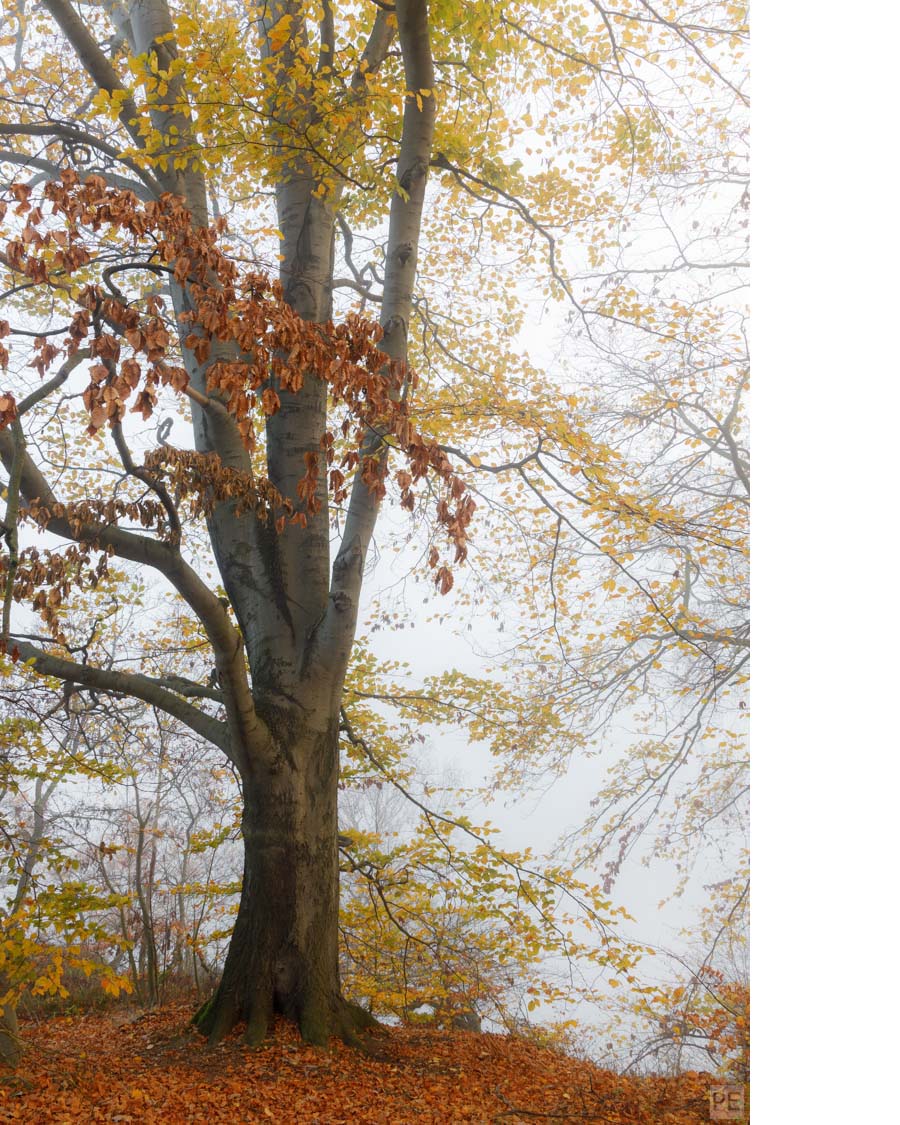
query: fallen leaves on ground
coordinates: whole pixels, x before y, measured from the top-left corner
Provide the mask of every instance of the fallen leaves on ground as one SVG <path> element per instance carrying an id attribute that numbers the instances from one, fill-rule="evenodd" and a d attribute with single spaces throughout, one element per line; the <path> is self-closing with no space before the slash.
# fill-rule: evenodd
<path id="1" fill-rule="evenodd" d="M 709 1074 L 689 1073 L 676 1078 L 623 1077 L 513 1037 L 427 1029 L 385 1029 L 368 1039 L 366 1053 L 333 1042 L 330 1052 L 303 1045 L 296 1031 L 283 1022 L 260 1050 L 245 1049 L 236 1035 L 213 1050 L 186 1028 L 191 1010 L 179 1005 L 144 1014 L 67 1017 L 24 1028 L 29 1048 L 18 1071 L 0 1079 L 0 1121 L 50 1122 L 61 1125 L 79 1122 L 163 1123 L 167 1125 L 286 1122 L 319 1125 L 347 1123 L 511 1123 L 535 1121 L 586 1121 L 620 1125 L 697 1125 L 708 1122 Z"/>

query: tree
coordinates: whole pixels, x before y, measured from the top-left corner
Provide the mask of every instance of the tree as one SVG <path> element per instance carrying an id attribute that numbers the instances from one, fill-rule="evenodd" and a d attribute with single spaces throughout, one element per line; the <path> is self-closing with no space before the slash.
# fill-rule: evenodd
<path id="1" fill-rule="evenodd" d="M 90 949 L 113 938 L 103 923 L 103 914 L 121 901 L 120 896 L 99 891 L 84 879 L 62 839 L 61 816 L 54 799 L 69 782 L 81 783 L 99 776 L 111 781 L 116 775 L 115 767 L 101 766 L 86 749 L 84 727 L 94 725 L 94 715 L 70 713 L 57 693 L 28 686 L 6 659 L 0 658 L 0 847 L 5 873 L 0 912 L 0 1062 L 15 1066 L 23 1048 L 18 1032 L 18 1007 L 23 994 L 66 997 L 64 977 L 67 971 L 98 976 L 102 988 L 114 995 L 129 986 L 102 957 L 98 958 Z"/>
<path id="2" fill-rule="evenodd" d="M 651 1058 L 657 1068 L 664 1061 L 671 1072 L 681 1073 L 697 1064 L 698 1053 L 706 1066 L 711 1062 L 718 1072 L 733 1082 L 750 1083 L 750 991 L 748 949 L 747 872 L 738 870 L 743 879 L 728 880 L 711 888 L 711 895 L 692 943 L 701 955 L 673 957 L 676 983 L 645 989 L 633 1004 L 633 1011 L 643 1023 L 643 1034 L 638 1037 L 638 1049 L 630 1054 L 629 1069 Z"/>
<path id="3" fill-rule="evenodd" d="M 642 1 L 638 13 L 611 12 L 598 4 L 459 4 L 417 1 L 307 5 L 281 0 L 260 10 L 225 3 L 216 17 L 190 2 L 177 10 L 162 0 L 84 6 L 46 0 L 13 29 L 15 118 L 0 125 L 11 146 L 0 158 L 32 179 L 9 190 L 8 298 L 18 306 L 12 339 L 36 338 L 35 369 L 44 382 L 0 397 L 0 455 L 10 478 L 3 632 L 13 656 L 70 684 L 134 696 L 168 713 L 223 750 L 241 777 L 245 866 L 241 904 L 220 987 L 197 1021 L 214 1041 L 243 1019 L 248 1041 L 259 1042 L 277 1009 L 294 1019 L 309 1042 L 352 1033 L 361 1015 L 341 998 L 338 975 L 338 743 L 345 675 L 357 626 L 364 567 L 381 501 L 390 487 L 406 510 L 416 508 L 415 488 L 438 490 L 433 522 L 449 536 L 455 557 L 445 562 L 429 528 L 425 554 L 443 593 L 467 551 L 473 501 L 454 465 L 480 470 L 480 455 L 456 456 L 469 440 L 490 447 L 504 423 L 528 439 L 566 426 L 573 407 L 513 343 L 529 311 L 516 297 L 504 263 L 514 257 L 526 277 L 539 269 L 553 301 L 574 302 L 568 271 L 600 228 L 609 246 L 614 197 L 593 187 L 596 167 L 630 168 L 655 156 L 653 90 L 636 71 L 642 57 L 661 70 L 659 51 L 678 50 L 688 71 L 718 72 L 713 54 L 733 38 L 736 6 L 703 5 L 686 24 Z M 214 684 L 92 666 L 67 646 L 57 611 L 72 588 L 102 578 L 110 554 L 160 573 L 196 615 L 214 656 Z M 83 395 L 94 445 L 75 445 L 83 472 L 52 443 L 70 440 L 68 384 L 83 361 L 91 361 Z M 380 307 L 377 327 L 357 312 L 333 323 L 335 293 L 342 289 Z M 163 408 L 188 400 L 194 448 L 177 449 Z M 27 518 L 71 546 L 19 547 L 19 520 Z M 12 628 L 12 600 L 31 602 L 46 624 L 44 635 Z M 527 133 L 554 139 L 549 156 L 511 150 Z M 273 228 L 281 240 L 277 283 L 261 267 Z M 519 105 L 514 127 L 504 107 L 521 92 L 531 82 L 542 108 Z M 128 403 L 159 426 L 142 436 L 124 422 Z M 195 522 L 202 518 L 218 576 L 208 577 Z M 581 99 L 596 88 L 605 100 L 603 113 L 580 114 Z M 422 238 L 429 169 L 441 176 Z M 46 219 L 32 192 L 44 182 L 53 215 Z M 431 388 L 416 392 L 409 351 Z M 407 460 L 389 479 L 390 448 Z M 226 237 L 219 219 L 227 211 L 239 229 Z M 416 287 L 418 260 L 427 261 L 428 284 Z M 131 448 L 137 440 L 151 446 L 140 465 Z M 576 257 L 562 259 L 567 234 Z"/>
<path id="4" fill-rule="evenodd" d="M 446 787 L 422 780 L 423 771 L 406 766 L 374 777 L 366 771 L 361 774 L 362 792 L 347 778 L 356 811 L 343 852 L 344 888 L 341 919 L 342 978 L 351 993 L 377 1015 L 388 1015 L 405 1023 L 426 1022 L 478 1031 L 483 1017 L 511 1031 L 520 1029 L 540 1003 L 596 997 L 592 982 L 583 980 L 584 970 L 615 963 L 623 973 L 629 969 L 628 950 L 616 950 L 609 934 L 597 948 L 607 910 L 594 889 L 579 883 L 572 872 L 535 865 L 530 853 L 515 855 L 491 842 L 491 825 L 474 826 L 458 813 L 455 817 L 435 811 L 434 798 Z M 601 922 L 587 941 L 566 910 L 574 906 L 582 923 Z M 366 794 L 375 813 L 388 810 L 390 830 L 376 818 L 360 818 Z M 347 732 L 364 759 L 373 753 L 352 726 Z M 561 960 L 566 981 L 559 985 L 560 964 L 552 971 L 545 958 Z M 390 794 L 404 799 L 391 807 Z"/>
<path id="5" fill-rule="evenodd" d="M 552 705 L 557 720 L 572 732 L 548 755 L 532 745 L 504 764 L 503 785 L 533 784 L 537 774 L 563 772 L 572 754 L 587 747 L 597 755 L 627 737 L 629 744 L 609 763 L 584 822 L 566 837 L 585 863 L 601 859 L 609 888 L 627 856 L 643 843 L 680 865 L 682 888 L 700 852 L 731 841 L 734 860 L 745 829 L 748 782 L 747 736 L 750 631 L 749 612 L 749 469 L 744 401 L 749 379 L 742 309 L 715 307 L 706 291 L 702 319 L 685 305 L 676 340 L 644 339 L 667 315 L 666 303 L 652 320 L 648 309 L 630 335 L 627 365 L 590 349 L 589 428 L 550 436 L 520 477 L 546 515 L 531 539 L 531 568 L 537 575 L 526 641 L 509 664 L 508 675 L 535 710 Z"/>
<path id="6" fill-rule="evenodd" d="M 289 417 L 293 397 L 303 434 L 270 436 L 269 479 L 262 481 L 263 497 L 253 495 L 249 453 L 253 424 L 239 409 L 246 396 L 232 382 L 227 408 L 218 406 L 247 460 L 237 471 L 202 447 L 212 427 L 197 421 L 199 460 L 164 447 L 154 468 L 135 469 L 122 432 L 123 401 L 141 377 L 137 358 L 119 363 L 120 343 L 100 326 L 108 318 L 148 363 L 147 386 L 137 394 L 138 409 L 145 409 L 157 380 L 188 387 L 188 374 L 163 362 L 168 335 L 157 315 L 143 321 L 121 300 L 104 298 L 95 286 L 86 286 L 77 296 L 94 322 L 92 384 L 85 393 L 92 429 L 109 422 L 125 470 L 155 493 L 156 501 L 61 504 L 26 450 L 18 416 L 4 445 L 13 490 L 22 494 L 33 518 L 57 535 L 90 545 L 154 565 L 170 579 L 201 619 L 214 651 L 217 685 L 213 698 L 224 703 L 226 721 L 214 719 L 183 698 L 203 692 L 201 685 L 159 682 L 76 664 L 23 640 L 12 650 L 41 672 L 91 686 L 127 692 L 167 711 L 223 749 L 242 776 L 244 803 L 245 889 L 222 985 L 202 1023 L 218 1037 L 239 1017 L 249 1018 L 251 1038 L 265 1033 L 276 1001 L 317 1042 L 337 1029 L 351 1030 L 336 990 L 338 711 L 355 625 L 365 550 L 371 535 L 385 468 L 384 436 L 399 431 L 418 478 L 436 461 L 388 392 L 403 392 L 397 367 L 361 331 L 361 340 L 335 334 L 327 352 L 328 331 L 310 330 L 273 286 L 271 306 L 254 326 L 252 298 L 240 304 L 240 320 L 230 321 L 231 303 L 220 298 L 227 287 L 236 301 L 235 273 L 206 240 L 194 237 L 189 215 L 173 197 L 132 212 L 133 198 L 90 177 L 81 189 L 63 174 L 67 186 L 49 196 L 69 222 L 101 223 L 175 240 L 174 272 L 182 284 L 201 270 L 204 279 L 187 285 L 194 311 L 182 315 L 222 340 L 254 350 L 254 331 L 277 336 L 269 356 L 280 391 L 268 384 L 262 394 L 283 399 L 268 417 Z M 329 527 L 325 472 L 318 474 L 318 458 L 331 462 L 333 437 L 326 429 L 326 375 L 352 407 L 363 393 L 360 470 L 356 477 L 330 585 L 327 581 Z M 208 515 L 212 544 L 240 626 L 239 633 L 222 604 L 180 554 L 180 516 L 160 470 L 168 469 L 174 492 L 188 493 Z M 12 543 L 7 576 L 8 592 L 30 592 L 46 574 Z M 463 558 L 469 503 L 458 480 L 438 461 L 460 503 L 453 514 L 442 500 L 446 522 Z M 41 211 L 29 206 L 22 242 L 14 243 L 8 259 L 34 279 L 47 267 L 41 257 L 22 257 Z M 225 381 L 248 364 L 238 359 L 214 365 L 193 400 L 222 423 L 207 392 L 216 373 Z M 63 375 L 70 372 L 89 319 L 77 312 L 70 325 Z M 112 512 L 157 525 L 158 539 L 105 524 Z M 35 601 L 57 633 L 55 607 L 62 598 L 58 588 Z M 299 512 L 281 489 L 293 472 L 306 503 Z M 299 565 L 288 544 L 303 562 L 296 598 L 285 593 L 286 576 Z M 67 264 L 92 258 L 70 231 Z M 188 353 L 209 355 L 210 337 L 186 336 Z M 331 469 L 331 488 L 343 495 L 343 473 Z M 266 534 L 259 530 L 258 507 L 265 502 Z M 15 499 L 11 499 L 6 526 L 16 525 Z M 293 351 L 303 358 L 292 366 L 279 356 Z M 262 283 L 252 274 L 245 283 L 249 294 Z M 24 201 L 28 193 L 14 185 L 13 194 Z M 58 230 L 41 239 L 45 248 Z M 244 663 L 245 645 L 253 689 Z"/>
<path id="7" fill-rule="evenodd" d="M 342 372 L 334 329 L 280 340 L 257 388 L 269 408 L 264 424 L 268 483 L 286 501 L 263 521 L 222 489 L 207 511 L 210 541 L 237 624 L 178 549 L 178 514 L 161 470 L 135 469 L 108 387 L 131 373 L 116 367 L 119 337 L 100 328 L 109 311 L 119 332 L 155 332 L 159 343 L 142 339 L 150 363 L 169 350 L 162 319 L 129 317 L 126 298 L 113 282 L 118 307 L 104 310 L 107 295 L 86 296 L 97 379 L 91 424 L 109 420 L 124 470 L 148 487 L 168 514 L 169 530 L 156 539 L 91 519 L 78 521 L 22 447 L 18 420 L 4 433 L 2 456 L 24 505 L 45 510 L 52 533 L 155 567 L 170 580 L 201 620 L 214 650 L 218 683 L 227 718 L 215 721 L 182 696 L 161 685 L 85 668 L 21 641 L 18 653 L 40 672 L 91 686 L 124 690 L 168 711 L 219 746 L 240 771 L 243 785 L 244 890 L 221 986 L 198 1023 L 215 1040 L 246 1019 L 248 1041 L 260 1040 L 277 1008 L 297 1021 L 306 1040 L 324 1043 L 332 1032 L 352 1035 L 353 1017 L 339 995 L 337 936 L 338 889 L 337 850 L 338 714 L 343 680 L 355 629 L 363 567 L 377 512 L 389 427 L 383 401 L 369 407 L 339 549 L 329 568 L 328 476 L 317 469 L 329 456 L 327 409 L 329 363 Z M 219 257 L 204 257 L 209 201 L 204 174 L 189 152 L 198 144 L 195 121 L 182 106 L 186 96 L 170 11 L 164 2 L 133 5 L 120 28 L 134 56 L 160 77 L 149 113 L 140 113 L 118 76 L 113 62 L 66 0 L 45 4 L 98 89 L 107 93 L 134 145 L 155 158 L 139 178 L 159 199 L 139 213 L 151 235 L 178 240 L 180 254 L 163 262 L 177 313 L 193 414 L 195 448 L 209 488 L 213 468 L 244 483 L 252 473 L 246 394 L 234 381 L 243 346 L 252 352 L 256 340 L 227 338 L 213 320 L 202 325 L 223 287 L 236 284 Z M 352 120 L 369 74 L 378 72 L 395 40 L 402 54 L 403 130 L 391 209 L 381 335 L 373 369 L 360 369 L 395 397 L 399 418 L 406 380 L 405 343 L 434 120 L 433 77 L 425 3 L 400 4 L 395 17 L 380 9 L 347 89 L 330 64 L 335 37 L 328 4 L 323 10 L 319 59 L 294 95 L 273 84 L 269 104 L 272 122 L 266 142 L 286 149 L 286 114 L 303 114 L 310 129 L 322 128 L 321 84 L 340 91 Z M 311 147 L 294 155 L 285 151 L 276 188 L 278 223 L 286 250 L 272 313 L 291 316 L 293 324 L 329 325 L 335 217 L 341 186 L 324 184 Z M 259 20 L 260 66 L 283 77 L 306 66 L 309 55 L 304 8 L 288 3 Z M 82 192 L 67 221 L 92 223 L 123 200 L 95 183 L 94 201 Z M 296 520 L 289 500 L 302 478 L 308 490 Z M 69 335 L 69 371 L 78 352 L 78 326 Z M 23 573 L 11 547 L 10 580 Z M 343 387 L 351 401 L 364 386 Z M 79 254 L 74 235 L 68 252 Z"/>
<path id="8" fill-rule="evenodd" d="M 80 865 L 100 890 L 116 897 L 116 908 L 105 921 L 107 932 L 116 934 L 120 944 L 118 961 L 126 963 L 136 999 L 151 1007 L 189 988 L 204 996 L 213 977 L 217 943 L 212 938 L 215 914 L 230 911 L 240 885 L 240 865 L 232 847 L 221 847 L 236 834 L 237 793 L 231 777 L 209 745 L 187 735 L 170 717 L 143 707 L 125 728 L 110 731 L 101 757 L 115 762 L 122 775 L 116 784 L 90 798 L 83 792 L 65 816 L 63 838 L 67 849 L 80 857 Z"/>

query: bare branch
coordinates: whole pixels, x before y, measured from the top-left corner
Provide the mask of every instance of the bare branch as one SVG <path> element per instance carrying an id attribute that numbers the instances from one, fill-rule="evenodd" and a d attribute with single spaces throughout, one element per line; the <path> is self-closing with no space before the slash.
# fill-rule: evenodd
<path id="1" fill-rule="evenodd" d="M 132 696 L 168 713 L 227 754 L 230 754 L 226 723 L 213 718 L 174 693 L 159 682 L 139 673 L 102 669 L 53 655 L 25 640 L 15 640 L 19 659 L 32 666 L 39 674 L 116 695 Z"/>
<path id="2" fill-rule="evenodd" d="M 13 455 L 9 470 L 9 480 L 7 492 L 7 507 L 3 533 L 9 550 L 9 555 L 2 611 L 2 633 L 0 633 L 0 642 L 5 643 L 9 637 L 14 586 L 19 559 L 18 546 L 18 527 L 19 493 L 26 454 L 25 439 L 19 418 L 14 418 L 10 426 L 13 445 Z"/>
<path id="3" fill-rule="evenodd" d="M 23 399 L 17 404 L 19 416 L 23 415 L 35 405 L 63 385 L 79 364 L 89 356 L 89 352 L 85 349 L 79 349 L 64 362 L 57 373 L 49 380 Z"/>
<path id="4" fill-rule="evenodd" d="M 122 154 L 114 145 L 82 129 L 62 121 L 52 121 L 45 123 L 0 123 L 0 135 L 46 137 L 66 143 L 88 147 L 101 153 L 129 168 L 146 186 L 142 191 L 149 189 L 152 194 L 151 198 L 158 196 L 163 190 L 162 186 L 153 174 Z M 112 182 L 112 175 L 104 170 L 103 175 Z"/>

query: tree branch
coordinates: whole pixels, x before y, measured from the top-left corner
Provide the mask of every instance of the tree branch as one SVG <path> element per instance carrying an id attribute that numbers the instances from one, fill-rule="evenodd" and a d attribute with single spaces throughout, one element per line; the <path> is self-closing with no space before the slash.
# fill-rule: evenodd
<path id="1" fill-rule="evenodd" d="M 55 656 L 25 640 L 16 640 L 19 659 L 30 665 L 40 674 L 105 692 L 137 698 L 168 713 L 230 756 L 226 723 L 213 718 L 163 686 L 160 682 L 138 673 L 102 669 Z"/>
<path id="2" fill-rule="evenodd" d="M 334 16 L 331 0 L 321 0 L 322 18 L 320 22 L 320 51 L 317 66 L 318 73 L 334 70 L 335 31 Z"/>
<path id="3" fill-rule="evenodd" d="M 223 693 L 217 688 L 210 685 L 202 685 L 179 675 L 170 675 L 161 677 L 149 677 L 154 682 L 167 689 L 187 698 L 206 698 L 218 703 L 224 703 Z"/>
<path id="4" fill-rule="evenodd" d="M 226 607 L 173 546 L 114 526 L 86 521 L 76 531 L 66 514 L 54 514 L 66 510 L 33 460 L 25 451 L 23 459 L 20 493 L 25 502 L 52 513 L 45 526 L 50 532 L 70 541 L 93 544 L 102 549 L 110 549 L 118 556 L 155 569 L 171 583 L 197 616 L 213 648 L 218 676 L 230 723 L 246 742 L 259 737 L 260 727 L 247 677 L 241 633 L 232 626 Z M 0 459 L 11 474 L 14 466 L 16 451 L 14 438 L 8 429 L 0 431 Z"/>
<path id="5" fill-rule="evenodd" d="M 379 5 L 380 10 L 376 14 L 369 37 L 360 60 L 360 65 L 365 62 L 365 68 L 356 70 L 351 81 L 351 89 L 362 92 L 366 87 L 365 74 L 375 73 L 381 66 L 385 59 L 396 32 L 397 23 L 389 17 L 395 10 L 394 5 L 390 7 Z"/>
<path id="6" fill-rule="evenodd" d="M 11 136 L 28 136 L 53 138 L 59 141 L 92 148 L 127 167 L 139 177 L 146 186 L 142 191 L 150 190 L 152 199 L 162 193 L 163 187 L 151 172 L 142 168 L 132 160 L 122 155 L 116 147 L 86 131 L 67 123 L 55 121 L 47 123 L 0 123 L 0 135 Z M 124 186 L 137 192 L 137 186 L 125 182 Z M 104 176 L 112 182 L 114 175 L 103 171 Z"/>
<path id="7" fill-rule="evenodd" d="M 112 64 L 68 0 L 43 0 L 44 7 L 49 11 L 78 56 L 80 61 L 99 89 L 111 94 L 118 92 L 125 93 L 118 116 L 121 123 L 139 149 L 144 147 L 144 139 L 137 127 L 138 110 L 134 101 L 119 78 Z"/>
<path id="8" fill-rule="evenodd" d="M 9 637 L 14 585 L 19 560 L 18 543 L 18 531 L 19 493 L 26 453 L 25 440 L 19 417 L 13 419 L 10 428 L 12 436 L 13 454 L 9 470 L 9 481 L 7 491 L 7 507 L 3 533 L 7 543 L 9 555 L 2 610 L 2 633 L 0 633 L 0 642 L 5 643 Z"/>
<path id="9" fill-rule="evenodd" d="M 59 177 L 60 164 L 41 157 L 16 152 L 12 150 L 0 149 L 0 163 L 9 163 L 22 167 L 37 169 L 39 173 L 31 178 L 31 184 L 55 180 Z M 118 189 L 131 191 L 145 202 L 155 198 L 155 193 L 146 183 L 136 181 L 109 171 L 104 168 L 90 168 L 82 171 L 88 174 L 100 174 L 109 185 Z"/>
<path id="10" fill-rule="evenodd" d="M 379 347 L 391 359 L 405 364 L 423 206 L 435 127 L 434 74 L 426 0 L 398 0 L 396 18 L 403 60 L 406 89 L 400 150 L 397 166 L 397 185 L 391 203 L 381 319 L 384 335 Z M 365 557 L 373 534 L 379 503 L 360 471 L 355 477 L 350 496 L 342 541 L 332 569 L 331 593 L 323 634 L 335 664 L 345 668 L 355 630 Z M 361 465 L 370 459 L 385 460 L 388 454 L 383 431 L 372 427 L 361 449 Z"/>

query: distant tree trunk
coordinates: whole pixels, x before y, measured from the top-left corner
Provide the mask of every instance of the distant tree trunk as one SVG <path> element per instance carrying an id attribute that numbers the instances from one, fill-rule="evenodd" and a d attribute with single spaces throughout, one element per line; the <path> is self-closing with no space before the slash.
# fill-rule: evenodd
<path id="1" fill-rule="evenodd" d="M 38 778 L 35 783 L 33 802 L 33 822 L 15 892 L 7 908 L 10 915 L 18 911 L 31 887 L 35 869 L 39 860 L 45 833 L 50 798 L 59 784 L 58 780 L 47 783 L 44 778 Z M 0 1062 L 11 1067 L 17 1067 L 23 1052 L 23 1045 L 19 1036 L 17 998 L 8 1002 L 0 1015 Z M 71 722 L 66 744 L 74 746 L 77 740 L 75 724 Z M 7 983 L 0 976 L 0 995 L 5 994 Z"/>
<path id="2" fill-rule="evenodd" d="M 169 923 L 169 928 L 172 935 L 172 951 L 167 974 L 179 986 L 183 986 L 192 978 L 197 985 L 196 955 L 191 948 L 191 928 L 188 923 L 187 908 L 187 894 L 184 889 L 190 882 L 193 834 L 199 817 L 199 811 L 191 811 L 188 804 L 188 819 L 183 824 L 183 841 L 181 845 L 178 866 L 177 882 L 179 889 L 175 897 L 174 907 Z M 180 785 L 177 792 L 183 796 Z"/>
<path id="3" fill-rule="evenodd" d="M 244 778 L 243 834 L 245 853 L 243 885 L 239 911 L 218 992 L 198 1014 L 196 1023 L 215 1043 L 239 1021 L 247 1021 L 246 1042 L 257 1043 L 263 1039 L 276 1011 L 297 1022 L 305 1041 L 325 1045 L 332 1034 L 352 1040 L 356 1029 L 374 1020 L 341 998 L 338 968 L 338 924 L 339 890 L 337 834 L 338 736 L 336 722 L 323 731 L 292 730 L 286 743 L 276 747 L 267 761 L 254 763 L 251 774 Z"/>
<path id="4" fill-rule="evenodd" d="M 17 1066 L 22 1056 L 23 1046 L 20 1038 L 16 1008 L 13 1004 L 8 1004 L 0 1017 L 0 1064 L 13 1068 Z"/>
<path id="5" fill-rule="evenodd" d="M 141 922 L 140 967 L 139 996 L 143 1004 L 152 1007 L 159 1003 L 159 979 L 158 954 L 154 929 L 152 907 L 153 883 L 153 854 L 155 850 L 155 841 L 150 840 L 151 857 L 148 872 L 144 862 L 148 844 L 148 824 L 152 813 L 142 814 L 139 787 L 135 779 L 134 786 L 135 812 L 137 827 L 137 840 L 135 856 L 135 890 Z"/>

